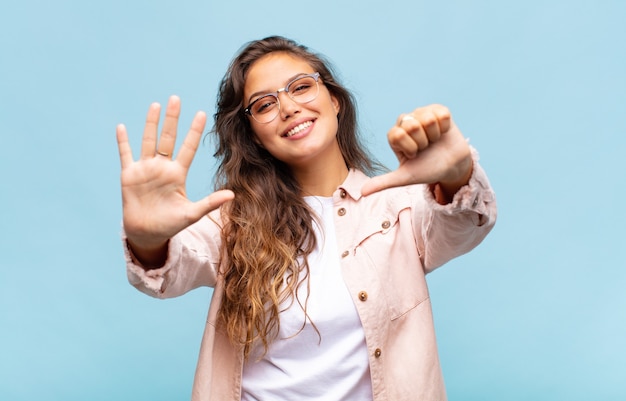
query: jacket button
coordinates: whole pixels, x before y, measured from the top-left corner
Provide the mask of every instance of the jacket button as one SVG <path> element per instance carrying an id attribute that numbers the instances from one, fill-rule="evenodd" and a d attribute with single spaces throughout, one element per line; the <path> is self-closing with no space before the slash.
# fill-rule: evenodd
<path id="1" fill-rule="evenodd" d="M 383 351 L 379 348 L 377 348 L 374 353 L 374 355 L 377 359 L 378 358 L 381 356 L 382 352 Z"/>
<path id="2" fill-rule="evenodd" d="M 346 210 L 345 208 L 342 208 L 338 209 L 338 215 L 340 216 L 344 216 L 346 214 Z"/>
<path id="3" fill-rule="evenodd" d="M 345 198 L 347 196 L 347 192 L 343 189 L 341 189 L 340 193 L 340 197 L 343 198 Z"/>
<path id="4" fill-rule="evenodd" d="M 349 255 L 349 251 L 345 250 L 347 251 L 344 251 L 341 255 L 342 258 L 344 258 L 348 256 Z"/>
<path id="5" fill-rule="evenodd" d="M 390 222 L 387 220 L 382 223 L 382 228 L 384 229 L 388 229 L 390 226 Z"/>
<path id="6" fill-rule="evenodd" d="M 359 300 L 363 302 L 367 300 L 368 296 L 367 292 L 363 291 L 360 291 L 358 295 Z"/>

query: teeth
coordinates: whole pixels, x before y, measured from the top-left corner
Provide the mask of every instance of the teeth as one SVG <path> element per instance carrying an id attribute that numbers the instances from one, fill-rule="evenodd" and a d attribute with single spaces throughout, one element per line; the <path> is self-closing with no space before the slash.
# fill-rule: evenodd
<path id="1" fill-rule="evenodd" d="M 287 131 L 286 137 L 289 137 L 294 135 L 307 128 L 312 125 L 312 121 L 307 121 L 295 127 L 288 132 Z"/>

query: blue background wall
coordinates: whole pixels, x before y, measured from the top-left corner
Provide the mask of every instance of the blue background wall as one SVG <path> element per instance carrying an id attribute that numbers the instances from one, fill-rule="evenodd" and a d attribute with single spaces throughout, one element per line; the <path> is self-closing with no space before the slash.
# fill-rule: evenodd
<path id="1" fill-rule="evenodd" d="M 151 101 L 166 102 L 170 93 L 181 96 L 183 132 L 198 109 L 213 113 L 217 85 L 235 51 L 246 41 L 273 34 L 287 35 L 327 55 L 339 69 L 343 82 L 357 94 L 363 131 L 379 158 L 392 168 L 397 165 L 384 136 L 398 114 L 435 101 L 448 105 L 462 130 L 479 152 L 499 198 L 499 222 L 489 238 L 474 251 L 429 276 L 443 368 L 451 400 L 626 400 L 626 296 L 625 227 L 626 169 L 623 162 L 626 146 L 626 1 L 395 1 L 375 2 L 322 0 L 315 2 L 118 1 L 102 2 L 25 0 L 3 4 L 0 14 L 0 229 L 0 400 L 188 400 L 210 292 L 203 288 L 176 300 L 158 301 L 140 294 L 127 283 L 119 238 L 121 214 L 115 125 L 125 122 L 137 153 L 145 114 Z M 197 155 L 189 179 L 189 197 L 199 199 L 212 189 L 212 148 L 208 140 Z"/>

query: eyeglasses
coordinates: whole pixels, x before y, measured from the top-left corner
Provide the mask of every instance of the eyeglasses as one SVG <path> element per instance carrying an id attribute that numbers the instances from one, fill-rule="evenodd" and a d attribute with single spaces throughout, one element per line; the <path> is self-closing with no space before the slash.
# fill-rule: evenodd
<path id="1" fill-rule="evenodd" d="M 248 107 L 244 109 L 244 113 L 251 116 L 259 123 L 268 123 L 272 121 L 279 115 L 280 109 L 280 102 L 278 96 L 280 92 L 286 92 L 293 101 L 299 104 L 304 104 L 313 101 L 317 96 L 319 92 L 319 85 L 318 81 L 320 76 L 318 72 L 310 74 L 302 75 L 289 82 L 284 88 L 279 89 L 275 92 L 266 94 L 254 100 Z"/>

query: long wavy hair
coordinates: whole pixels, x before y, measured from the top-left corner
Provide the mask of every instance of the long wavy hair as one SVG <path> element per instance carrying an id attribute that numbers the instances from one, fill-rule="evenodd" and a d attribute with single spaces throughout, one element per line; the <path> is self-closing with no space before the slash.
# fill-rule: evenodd
<path id="1" fill-rule="evenodd" d="M 232 189 L 235 199 L 222 206 L 222 261 L 221 272 L 224 276 L 224 296 L 218 315 L 232 343 L 244 346 L 244 355 L 247 360 L 253 343 L 260 342 L 266 354 L 269 345 L 276 337 L 280 324 L 281 304 L 292 306 L 295 299 L 307 319 L 306 302 L 297 298 L 297 288 L 308 279 L 309 271 L 307 257 L 315 248 L 314 215 L 303 199 L 301 189 L 287 165 L 275 158 L 255 141 L 251 125 L 243 111 L 244 87 L 248 71 L 257 60 L 270 53 L 281 52 L 302 59 L 320 74 L 322 82 L 340 103 L 337 140 L 347 167 L 361 170 L 368 174 L 380 169 L 381 165 L 372 158 L 361 143 L 357 131 L 356 107 L 352 94 L 336 81 L 329 63 L 320 55 L 314 53 L 304 46 L 283 37 L 274 36 L 248 43 L 232 61 L 220 85 L 214 126 L 211 132 L 217 137 L 217 149 L 215 155 L 219 162 L 216 174 L 216 189 Z"/>

